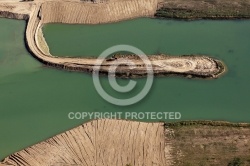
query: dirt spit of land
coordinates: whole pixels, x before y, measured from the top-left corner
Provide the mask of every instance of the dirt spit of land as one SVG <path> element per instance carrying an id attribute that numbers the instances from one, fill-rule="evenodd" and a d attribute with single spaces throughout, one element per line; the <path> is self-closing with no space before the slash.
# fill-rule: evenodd
<path id="1" fill-rule="evenodd" d="M 142 5 L 145 7 L 138 7 L 141 2 L 133 1 L 123 1 L 129 4 L 127 10 L 121 11 L 115 9 L 114 4 L 125 5 L 118 2 L 103 5 L 98 7 L 89 5 L 80 5 L 77 3 L 64 4 L 66 3 L 53 2 L 42 4 L 40 9 L 36 7 L 29 21 L 27 29 L 27 41 L 31 50 L 39 60 L 48 65 L 69 70 L 78 71 L 88 71 L 92 72 L 94 67 L 99 61 L 95 59 L 83 58 L 55 57 L 50 55 L 45 43 L 46 43 L 40 30 L 42 25 L 43 24 L 53 22 L 76 23 L 84 23 L 93 24 L 114 21 L 132 18 L 136 15 L 145 15 L 143 16 L 151 15 L 155 9 L 155 7 L 151 8 L 146 6 L 151 6 L 158 3 L 153 0 L 147 1 L 148 5 Z M 195 55 L 191 56 L 175 57 L 159 55 L 156 55 L 149 58 L 152 64 L 154 75 L 178 75 L 191 77 L 210 78 L 216 78 L 226 71 L 223 62 L 208 57 Z M 145 64 L 142 60 L 137 58 L 134 56 L 116 56 L 115 58 L 103 60 L 100 66 L 100 72 L 104 74 L 109 73 L 109 68 L 117 64 L 123 64 L 122 66 L 118 66 L 116 72 L 116 76 L 126 78 L 146 76 L 147 74 L 147 69 Z M 127 65 L 128 60 L 132 61 L 135 65 L 131 67 L 131 65 Z M 114 12 L 117 17 L 106 16 L 107 15 Z M 61 12 L 63 8 L 67 10 L 67 12 Z M 137 10 L 132 10 L 132 9 L 136 6 Z M 134 11 L 141 9 L 139 13 Z M 126 15 L 124 15 L 124 11 L 128 11 Z M 69 17 L 67 13 L 73 13 Z M 89 14 L 82 14 L 83 11 Z M 104 16 L 104 13 L 109 13 Z M 137 2 L 137 5 L 133 4 Z M 66 6 L 70 6 L 67 9 Z M 39 18 L 36 17 L 38 14 Z"/>
<path id="2" fill-rule="evenodd" d="M 24 13 L 19 13 L 18 17 L 25 16 L 29 13 L 29 18 L 26 33 L 26 41 L 29 49 L 36 58 L 47 65 L 63 69 L 78 71 L 93 71 L 93 66 L 99 62 L 95 59 L 64 57 L 57 57 L 50 55 L 49 50 L 41 30 L 43 24 L 55 22 L 68 23 L 75 23 L 94 24 L 112 22 L 139 17 L 148 16 L 153 16 L 157 8 L 158 0 L 132 0 L 127 1 L 112 1 L 108 3 L 102 3 L 98 4 L 78 2 L 54 1 L 43 2 L 41 1 L 30 2 L 28 3 L 24 2 L 20 3 L 27 6 L 23 10 Z M 218 60 L 203 56 L 196 56 L 174 57 L 158 55 L 150 59 L 153 69 L 154 75 L 178 75 L 191 77 L 210 78 L 216 78 L 222 74 L 225 70 L 224 64 Z M 125 65 L 117 67 L 116 76 L 128 78 L 146 76 L 147 74 L 147 69 L 145 63 L 142 61 L 130 56 L 131 57 L 119 57 L 112 61 L 105 60 L 101 65 L 100 73 L 109 73 L 109 67 L 114 65 L 119 62 Z M 5 8 L 5 14 L 21 11 L 21 7 L 13 7 Z M 134 62 L 135 66 L 131 67 L 126 64 L 128 59 Z M 17 3 L 12 3 L 8 6 L 15 6 Z M 11 17 L 15 17 L 15 15 L 11 15 Z"/>

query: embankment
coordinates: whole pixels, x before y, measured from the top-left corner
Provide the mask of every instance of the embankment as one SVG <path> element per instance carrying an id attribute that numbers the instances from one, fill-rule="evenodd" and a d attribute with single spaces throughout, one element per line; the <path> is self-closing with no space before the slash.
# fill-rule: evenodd
<path id="1" fill-rule="evenodd" d="M 35 57 L 47 65 L 53 66 L 59 68 L 76 71 L 88 71 L 92 72 L 95 65 L 98 61 L 103 61 L 100 65 L 100 72 L 104 74 L 109 73 L 109 67 L 119 63 L 127 64 L 128 60 L 133 61 L 135 65 L 131 68 L 126 65 L 118 66 L 116 76 L 126 78 L 146 76 L 147 74 L 147 68 L 143 61 L 133 56 L 120 56 L 110 60 L 101 59 L 103 60 L 84 58 L 56 57 L 49 54 L 49 50 L 41 32 L 41 28 L 44 23 L 58 22 L 69 23 L 81 23 L 94 24 L 118 21 L 124 19 L 128 19 L 141 16 L 151 16 L 156 8 L 157 1 L 149 0 L 144 3 L 144 5 L 141 0 L 135 1 L 125 1 L 96 5 L 98 4 L 92 4 L 60 2 L 52 2 L 44 3 L 35 7 L 31 13 L 31 17 L 28 23 L 26 35 L 27 43 L 31 52 L 34 53 Z M 208 57 L 195 55 L 193 56 L 174 57 L 168 56 L 156 55 L 149 58 L 152 64 L 153 71 L 155 75 L 177 75 L 193 77 L 208 78 L 216 78 L 224 72 L 225 68 L 222 62 Z M 116 10 L 115 6 L 112 5 L 116 4 L 117 9 L 122 8 L 125 2 L 126 3 L 131 5 L 125 5 L 129 11 L 127 13 L 121 10 Z M 117 17 L 111 17 L 114 13 Z M 153 3 L 156 7 L 151 7 Z M 110 11 L 112 7 L 114 11 Z M 143 4 L 142 7 L 138 4 Z M 141 12 L 134 12 L 139 11 Z"/>
<path id="2" fill-rule="evenodd" d="M 99 60 L 87 58 L 58 57 L 50 55 L 48 47 L 42 33 L 41 28 L 44 24 L 57 22 L 75 24 L 73 23 L 90 24 L 95 24 L 112 22 L 139 17 L 148 17 L 153 16 L 157 8 L 158 0 L 130 0 L 126 1 L 117 1 L 106 3 L 98 3 L 100 4 L 77 2 L 61 2 L 57 1 L 47 2 L 37 1 L 33 3 L 25 3 L 26 10 L 8 8 L 13 11 L 21 10 L 23 15 L 25 16 L 24 12 L 29 13 L 29 18 L 26 33 L 26 42 L 29 50 L 38 60 L 47 65 L 63 69 L 77 71 L 88 71 L 92 72 L 95 65 L 99 61 L 103 61 L 100 65 L 100 72 L 105 74 L 109 73 L 109 67 L 119 63 L 124 65 L 118 67 L 116 76 L 128 78 L 146 76 L 147 74 L 147 69 L 144 62 L 135 58 L 121 57 L 114 59 L 111 61 L 105 59 Z M 173 57 L 160 55 L 150 59 L 153 69 L 154 75 L 176 75 L 192 77 L 211 78 L 216 78 L 224 72 L 225 68 L 222 62 L 203 56 L 197 56 Z M 134 62 L 133 70 L 126 65 L 128 59 Z"/>
<path id="3" fill-rule="evenodd" d="M 4 166 L 10 165 L 15 166 L 42 165 L 82 165 L 99 166 L 122 165 L 122 166 L 131 165 L 137 166 L 148 165 L 166 166 L 171 165 L 227 165 L 236 158 L 240 160 L 245 166 L 250 164 L 249 156 L 250 150 L 250 123 L 231 123 L 223 121 L 188 121 L 168 123 L 158 122 L 160 123 L 151 123 L 127 121 L 123 120 L 101 119 L 103 120 L 94 120 L 48 139 L 42 142 L 15 153 L 5 158 L 1 164 Z"/>
<path id="4" fill-rule="evenodd" d="M 7 11 L 0 11 L 0 17 L 13 19 L 28 20 L 29 19 L 29 15 L 28 14 L 24 14 L 14 13 Z"/>
<path id="5" fill-rule="evenodd" d="M 38 166 L 47 165 L 77 165 L 100 166 L 108 166 L 115 165 L 124 166 L 128 164 L 136 166 L 151 165 L 166 166 L 165 155 L 170 155 L 167 148 L 165 151 L 164 138 L 164 127 L 163 123 L 152 123 L 136 122 L 120 120 L 109 120 L 96 120 L 80 125 L 80 126 L 53 137 L 49 139 L 18 152 L 11 155 L 4 160 L 2 164 L 25 166 L 31 165 L 33 166 L 40 165 Z"/>
<path id="6" fill-rule="evenodd" d="M 28 3 L 12 2 L 10 1 L 9 3 L 0 1 L 0 17 L 16 19 L 22 19 L 27 20 L 29 19 L 29 15 L 31 11 L 32 6 L 33 8 L 33 3 Z"/>
<path id="7" fill-rule="evenodd" d="M 43 3 L 41 7 L 41 13 L 40 11 L 41 20 L 42 24 L 51 23 L 55 23 L 55 22 L 59 23 L 82 24 L 94 24 L 114 22 L 135 18 L 142 17 L 153 17 L 157 8 L 158 0 L 125 0 L 123 1 L 118 1 L 106 3 L 93 4 L 89 3 L 69 2 L 51 2 Z"/>

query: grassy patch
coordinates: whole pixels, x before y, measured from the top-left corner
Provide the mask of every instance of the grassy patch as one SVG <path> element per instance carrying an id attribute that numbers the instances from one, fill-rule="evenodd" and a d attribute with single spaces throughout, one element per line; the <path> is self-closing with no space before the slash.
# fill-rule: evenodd
<path id="1" fill-rule="evenodd" d="M 157 17 L 169 18 L 184 19 L 222 19 L 243 18 L 250 18 L 250 1 L 248 0 L 234 0 L 236 1 L 230 0 L 195 0 L 191 1 L 183 0 L 169 0 L 160 4 L 158 9 L 155 15 Z"/>
<path id="2" fill-rule="evenodd" d="M 171 151 L 175 165 L 183 166 L 192 165 L 202 166 L 215 165 L 213 166 L 221 165 L 225 165 L 225 166 L 234 164 L 242 166 L 248 166 L 250 162 L 250 129 L 249 124 L 232 123 L 224 122 L 202 121 L 185 121 L 187 122 L 165 123 L 166 130 L 165 134 L 166 140 L 170 142 L 173 148 Z"/>

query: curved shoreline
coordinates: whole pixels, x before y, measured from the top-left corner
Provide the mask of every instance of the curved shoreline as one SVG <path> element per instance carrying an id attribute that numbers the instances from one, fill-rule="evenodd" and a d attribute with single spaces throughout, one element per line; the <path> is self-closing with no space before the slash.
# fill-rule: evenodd
<path id="1" fill-rule="evenodd" d="M 40 3 L 38 2 L 32 5 L 26 30 L 26 43 L 30 51 L 36 59 L 49 66 L 74 71 L 81 71 L 92 72 L 95 65 L 99 62 L 97 59 L 89 58 L 82 58 L 60 57 L 53 56 L 49 53 L 49 49 L 41 31 L 43 24 L 52 22 L 71 23 L 71 24 L 76 23 L 95 24 L 112 22 L 139 17 L 146 17 L 153 16 L 157 8 L 158 0 L 136 0 L 132 1 L 113 2 L 102 4 L 94 4 L 74 2 L 48 2 Z M 194 77 L 205 78 L 217 78 L 226 71 L 224 64 L 221 61 L 204 56 L 197 55 L 187 56 L 178 56 L 180 57 L 173 56 L 154 55 L 149 56 L 153 69 L 155 75 L 167 76 L 174 75 L 184 76 L 190 78 Z M 131 70 L 127 65 L 119 66 L 117 67 L 116 76 L 118 77 L 129 78 L 142 77 L 146 76 L 147 72 L 145 65 L 142 60 L 138 60 L 137 58 L 129 56 L 117 57 L 113 62 L 106 59 L 104 59 L 100 66 L 100 73 L 107 74 L 109 73 L 109 67 L 114 66 L 118 62 L 123 64 L 127 64 L 127 60 L 133 61 L 136 65 Z M 127 10 L 120 10 L 120 8 L 125 5 Z M 67 11 L 62 11 L 63 8 Z M 111 16 L 115 13 L 114 17 Z M 116 6 L 118 10 L 115 9 Z"/>

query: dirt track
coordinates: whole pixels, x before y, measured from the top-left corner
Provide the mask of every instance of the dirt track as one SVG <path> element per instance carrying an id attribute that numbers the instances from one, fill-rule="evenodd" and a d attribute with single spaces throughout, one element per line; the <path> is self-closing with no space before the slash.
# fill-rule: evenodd
<path id="1" fill-rule="evenodd" d="M 60 2 L 56 1 L 50 2 L 38 1 L 27 3 L 26 14 L 29 12 L 29 18 L 26 33 L 26 40 L 30 50 L 36 58 L 47 65 L 59 68 L 76 71 L 93 71 L 93 66 L 97 63 L 96 59 L 61 57 L 57 57 L 50 55 L 48 47 L 41 31 L 41 27 L 46 23 L 56 22 L 69 23 L 97 24 L 102 23 L 112 22 L 139 17 L 148 17 L 153 16 L 156 10 L 158 2 L 157 0 L 129 0 L 127 1 L 112 1 L 108 3 L 101 3 L 97 4 L 81 2 Z M 219 61 L 204 56 L 182 57 L 166 57 L 164 58 L 155 56 L 155 58 L 150 58 L 155 75 L 182 75 L 191 77 L 216 78 L 225 71 L 224 65 Z M 126 64 L 129 58 L 123 57 L 110 62 L 105 60 L 101 67 L 101 73 L 109 73 L 109 67 L 115 65 L 116 61 L 126 65 L 117 69 L 119 77 L 136 77 L 145 76 L 147 72 L 145 65 L 141 60 L 130 58 L 136 65 L 132 67 L 132 71 Z M 9 12 L 16 12 L 11 8 Z M 18 16 L 25 14 L 21 13 L 20 12 Z M 26 2 L 22 2 L 22 4 L 26 4 Z"/>

